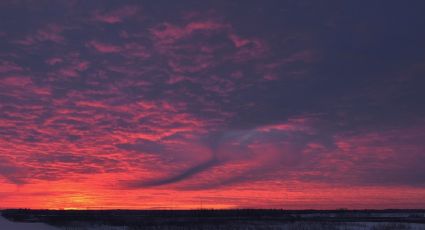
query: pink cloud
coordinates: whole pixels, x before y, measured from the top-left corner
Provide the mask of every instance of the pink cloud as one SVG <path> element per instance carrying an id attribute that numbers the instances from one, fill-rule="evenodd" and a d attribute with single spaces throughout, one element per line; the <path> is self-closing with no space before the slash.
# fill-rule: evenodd
<path id="1" fill-rule="evenodd" d="M 234 79 L 242 79 L 243 77 L 243 73 L 241 71 L 238 71 L 231 73 L 230 77 Z"/>
<path id="2" fill-rule="evenodd" d="M 87 61 L 81 61 L 76 64 L 76 69 L 80 71 L 82 71 L 86 70 L 89 66 L 89 62 Z"/>
<path id="3" fill-rule="evenodd" d="M 183 26 L 176 26 L 168 23 L 164 23 L 159 26 L 155 27 L 150 30 L 153 35 L 163 43 L 172 43 L 180 39 L 191 36 L 194 32 L 200 31 L 209 32 L 220 31 L 229 27 L 225 24 L 214 21 L 209 20 L 207 21 L 197 21 L 191 22 Z"/>
<path id="4" fill-rule="evenodd" d="M 258 73 L 262 74 L 264 80 L 268 81 L 272 81 L 279 80 L 282 76 L 287 77 L 294 77 L 294 76 L 298 77 L 306 74 L 309 70 L 309 64 L 313 63 L 313 62 L 317 61 L 317 57 L 316 53 L 312 50 L 301 50 L 288 55 L 288 56 L 279 60 L 267 63 L 262 63 L 258 64 L 256 68 Z M 305 65 L 300 69 L 293 70 L 291 67 L 299 62 L 303 62 Z M 290 67 L 292 71 L 286 71 L 284 70 Z"/>
<path id="5" fill-rule="evenodd" d="M 63 62 L 63 59 L 58 57 L 53 57 L 47 60 L 46 61 L 47 64 L 51 65 L 55 65 Z"/>
<path id="6" fill-rule="evenodd" d="M 92 47 L 97 51 L 101 53 L 114 53 L 119 54 L 131 60 L 135 58 L 145 59 L 150 58 L 151 54 L 147 47 L 144 45 L 135 42 L 127 43 L 124 44 L 120 46 L 115 45 L 98 41 L 94 40 L 91 41 L 87 43 L 87 44 Z"/>
<path id="7" fill-rule="evenodd" d="M 306 63 L 310 63 L 316 60 L 316 54 L 311 50 L 301 50 L 303 51 L 296 52 L 291 55 L 287 58 L 283 60 L 283 63 L 290 63 L 298 61 L 301 61 Z"/>
<path id="8" fill-rule="evenodd" d="M 216 21 L 208 20 L 210 21 L 198 21 L 192 22 L 186 25 L 185 29 L 186 33 L 192 33 L 199 30 L 204 30 L 211 31 L 224 29 L 228 27 L 227 25 Z"/>
<path id="9" fill-rule="evenodd" d="M 151 55 L 151 54 L 147 48 L 143 45 L 136 43 L 128 43 L 124 45 L 124 49 L 122 53 L 122 55 L 123 55 L 129 58 L 140 58 L 145 59 L 150 57 Z"/>
<path id="10" fill-rule="evenodd" d="M 173 25 L 166 23 L 162 24 L 162 25 L 155 27 L 150 30 L 154 37 L 161 40 L 159 41 L 161 42 L 165 42 L 169 43 L 181 38 L 186 35 L 183 29 Z"/>
<path id="11" fill-rule="evenodd" d="M 29 85 L 33 83 L 32 82 L 31 78 L 23 76 L 10 76 L 12 77 L 7 77 L 0 80 L 0 81 L 2 85 L 6 85 L 10 87 L 24 87 Z"/>
<path id="12" fill-rule="evenodd" d="M 96 50 L 101 53 L 116 53 L 121 51 L 122 50 L 121 47 L 115 45 L 104 43 L 98 41 L 94 41 L 94 40 L 88 43 L 88 44 Z"/>
<path id="13" fill-rule="evenodd" d="M 48 74 L 51 80 L 56 80 L 61 79 L 62 76 L 67 77 L 76 77 L 80 76 L 80 73 L 87 70 L 91 63 L 85 60 L 82 60 L 79 53 L 69 53 L 71 54 L 67 54 L 60 58 L 56 57 L 50 58 L 45 61 L 48 64 L 52 66 L 52 71 Z"/>
<path id="14" fill-rule="evenodd" d="M 114 24 L 122 22 L 126 19 L 127 19 L 136 15 L 140 12 L 140 8 L 137 6 L 125 6 L 118 9 L 110 11 L 98 11 L 94 12 L 94 14 L 93 19 L 96 21 L 105 23 Z"/>
<path id="15" fill-rule="evenodd" d="M 186 59 L 188 59 L 187 58 L 183 56 L 171 58 L 168 62 L 168 64 L 174 72 L 178 74 L 187 73 L 193 73 L 202 71 L 212 67 L 216 64 L 215 63 L 212 57 L 207 55 L 197 55 L 199 56 L 192 57 L 192 63 L 188 63 Z"/>
<path id="16" fill-rule="evenodd" d="M 249 40 L 241 40 L 237 43 L 239 46 L 236 52 L 231 58 L 233 61 L 238 62 L 246 62 L 252 60 L 257 60 L 265 58 L 269 53 L 269 49 L 267 43 L 261 39 L 253 38 Z"/>
<path id="17" fill-rule="evenodd" d="M 39 42 L 45 42 L 47 41 L 57 43 L 63 43 L 65 40 L 64 36 L 61 33 L 65 30 L 63 29 L 65 28 L 60 25 L 54 24 L 50 24 L 40 29 L 39 29 L 32 34 L 30 34 L 25 38 L 21 40 L 17 40 L 16 43 L 24 45 L 31 45 L 35 44 Z"/>
<path id="18" fill-rule="evenodd" d="M 12 62 L 5 61 L 1 61 L 3 62 L 0 62 L 0 73 L 15 72 L 19 72 L 23 70 L 23 68 Z"/>
<path id="19" fill-rule="evenodd" d="M 263 76 L 263 78 L 264 80 L 269 81 L 274 81 L 279 79 L 279 78 L 276 74 L 270 73 L 266 74 Z"/>
<path id="20" fill-rule="evenodd" d="M 265 132 L 277 131 L 290 132 L 299 131 L 311 133 L 314 132 L 311 126 L 313 122 L 312 118 L 306 117 L 302 117 L 298 118 L 292 118 L 287 121 L 288 122 L 281 123 L 262 126 L 257 128 L 258 131 Z"/>
<path id="21" fill-rule="evenodd" d="M 170 84 L 174 84 L 182 81 L 189 80 L 189 78 L 179 75 L 170 75 L 168 80 L 167 83 Z"/>
<path id="22" fill-rule="evenodd" d="M 234 44 L 236 48 L 239 48 L 244 46 L 250 43 L 251 43 L 251 41 L 247 39 L 244 39 L 235 34 L 229 34 L 229 37 Z"/>

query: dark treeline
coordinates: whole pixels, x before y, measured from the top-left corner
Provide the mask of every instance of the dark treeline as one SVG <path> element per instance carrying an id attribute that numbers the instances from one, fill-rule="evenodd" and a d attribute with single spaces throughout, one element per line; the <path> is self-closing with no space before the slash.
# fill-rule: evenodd
<path id="1" fill-rule="evenodd" d="M 320 222 L 389 222 L 412 223 L 425 223 L 425 210 L 348 210 L 344 209 L 336 210 L 287 210 L 265 209 L 247 209 L 225 210 L 202 209 L 200 210 L 41 210 L 19 209 L 11 209 L 2 211 L 2 215 L 12 221 L 27 222 L 42 222 L 58 226 L 64 226 L 73 224 L 77 222 L 83 222 L 116 226 L 155 226 L 162 225 L 181 226 L 205 224 L 223 224 L 246 223 L 277 222 L 282 223 L 303 221 Z"/>

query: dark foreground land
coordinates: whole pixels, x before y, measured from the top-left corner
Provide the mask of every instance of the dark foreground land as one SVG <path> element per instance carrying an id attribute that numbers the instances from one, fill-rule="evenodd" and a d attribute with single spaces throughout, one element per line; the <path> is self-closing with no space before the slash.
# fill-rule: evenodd
<path id="1" fill-rule="evenodd" d="M 299 229 L 303 230 L 318 229 L 384 229 L 425 229 L 425 210 L 305 210 L 301 211 L 281 210 L 160 210 L 74 210 L 70 211 L 14 209 L 15 210 L 3 210 L 1 215 L 10 220 L 20 222 L 41 222 L 64 229 L 93 229 L 85 226 L 104 226 L 104 228 L 97 227 L 96 229 Z M 362 226 L 367 227 L 369 223 L 379 224 L 382 228 L 365 228 L 356 228 L 351 226 Z M 285 226 L 299 226 L 296 228 L 282 228 Z"/>

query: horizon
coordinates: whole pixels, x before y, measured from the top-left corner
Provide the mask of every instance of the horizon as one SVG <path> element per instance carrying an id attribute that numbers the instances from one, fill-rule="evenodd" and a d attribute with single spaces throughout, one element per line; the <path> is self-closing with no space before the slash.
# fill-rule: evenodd
<path id="1" fill-rule="evenodd" d="M 6 0 L 0 3 L 0 206 L 15 208 L 84 210 L 93 208 L 142 210 L 163 208 L 172 209 L 239 209 L 332 210 L 342 208 L 358 210 L 425 209 L 425 29 L 425 1 L 362 1 L 258 0 L 236 1 L 214 0 L 102 1 Z"/>
<path id="2" fill-rule="evenodd" d="M 386 211 L 425 211 L 425 209 L 348 209 L 344 208 L 330 209 L 286 209 L 276 208 L 272 209 L 254 208 L 230 209 L 218 209 L 210 208 L 212 209 L 207 208 L 189 209 L 42 209 L 20 208 L 0 208 L 0 211 L 15 210 L 43 211 L 101 211 L 279 211 L 310 212 L 330 212 L 334 211 L 338 212 L 363 211 L 379 211 L 377 212 Z"/>

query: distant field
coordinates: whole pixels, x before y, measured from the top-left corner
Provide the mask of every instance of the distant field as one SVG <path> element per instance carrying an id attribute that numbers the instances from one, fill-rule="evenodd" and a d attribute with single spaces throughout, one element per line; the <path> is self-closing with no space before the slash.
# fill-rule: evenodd
<path id="1" fill-rule="evenodd" d="M 80 210 L 68 211 L 46 210 L 3 210 L 2 215 L 9 220 L 22 223 L 32 223 L 41 222 L 60 229 L 76 230 L 93 229 L 124 229 L 128 230 L 147 229 L 271 229 L 294 230 L 357 230 L 365 229 L 380 230 L 425 230 L 425 210 L 359 210 L 355 211 L 343 210 L 308 210 L 300 211 L 278 210 Z"/>

